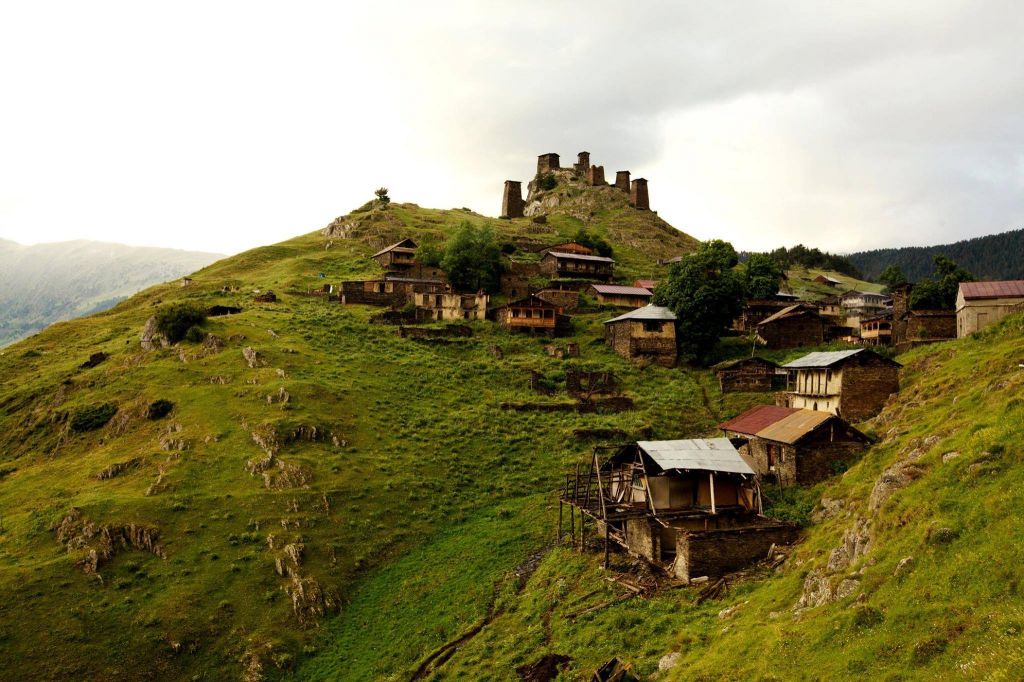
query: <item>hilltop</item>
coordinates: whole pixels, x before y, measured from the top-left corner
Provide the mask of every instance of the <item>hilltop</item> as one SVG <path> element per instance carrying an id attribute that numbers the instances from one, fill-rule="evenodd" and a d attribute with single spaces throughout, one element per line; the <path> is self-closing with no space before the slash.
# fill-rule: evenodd
<path id="1" fill-rule="evenodd" d="M 217 254 L 87 241 L 83 240 L 26 246 L 0 239 L 0 348 L 56 322 L 104 310 L 147 286 L 185 275 L 219 258 Z"/>
<path id="2" fill-rule="evenodd" d="M 933 246 L 880 249 L 849 254 L 848 259 L 869 279 L 876 279 L 888 265 L 898 265 L 911 282 L 915 282 L 931 275 L 934 268 L 933 257 L 940 253 L 955 261 L 980 279 L 1024 279 L 1024 267 L 1020 255 L 1024 250 L 1024 228 L 997 234 L 963 240 L 953 243 Z"/>

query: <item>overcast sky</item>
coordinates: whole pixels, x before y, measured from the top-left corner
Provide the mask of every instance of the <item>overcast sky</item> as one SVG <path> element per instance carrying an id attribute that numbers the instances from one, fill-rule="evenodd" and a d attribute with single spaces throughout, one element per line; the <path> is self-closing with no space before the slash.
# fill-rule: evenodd
<path id="1" fill-rule="evenodd" d="M 940 243 L 1024 226 L 1024 15 L 1020 2 L 668 2 L 664 3 L 520 1 L 507 3 L 9 2 L 0 6 L 0 237 L 27 243 L 83 238 L 230 252 L 312 231 L 365 202 L 379 185 L 390 187 L 392 199 L 445 208 L 462 206 L 497 216 L 504 179 L 530 179 L 539 153 L 555 151 L 568 162 L 583 148 L 610 174 L 623 168 L 648 178 L 653 209 L 675 226 L 700 238 L 725 237 L 744 250 L 802 243 L 840 251 L 895 245 Z"/>

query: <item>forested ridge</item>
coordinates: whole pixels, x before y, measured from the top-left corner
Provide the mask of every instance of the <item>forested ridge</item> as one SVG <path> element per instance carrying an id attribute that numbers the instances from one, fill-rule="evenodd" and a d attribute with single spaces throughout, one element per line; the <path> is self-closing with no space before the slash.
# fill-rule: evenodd
<path id="1" fill-rule="evenodd" d="M 898 266 L 910 281 L 917 281 L 930 275 L 934 266 L 933 259 L 938 253 L 947 256 L 981 280 L 1019 279 L 1024 277 L 1024 229 L 970 239 L 944 245 L 879 249 L 850 254 L 847 258 L 867 279 L 875 280 L 889 264 Z"/>

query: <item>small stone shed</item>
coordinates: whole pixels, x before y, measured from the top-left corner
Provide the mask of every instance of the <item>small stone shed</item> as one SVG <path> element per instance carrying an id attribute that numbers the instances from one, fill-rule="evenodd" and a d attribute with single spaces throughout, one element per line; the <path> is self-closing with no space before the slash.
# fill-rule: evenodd
<path id="1" fill-rule="evenodd" d="M 818 345 L 824 343 L 827 338 L 829 324 L 814 305 L 799 303 L 786 307 L 756 324 L 757 339 L 769 349 L 779 349 Z"/>
<path id="2" fill-rule="evenodd" d="M 715 365 L 712 369 L 719 380 L 721 392 L 768 392 L 776 388 L 776 383 L 784 383 L 785 373 L 778 374 L 780 369 L 776 363 L 760 357 L 756 356 L 726 361 Z"/>
<path id="3" fill-rule="evenodd" d="M 786 406 L 833 413 L 851 422 L 858 422 L 872 417 L 879 413 L 891 394 L 899 392 L 899 371 L 902 365 L 869 349 L 860 349 L 811 353 L 783 366 L 788 371 L 787 391 L 784 395 Z"/>
<path id="4" fill-rule="evenodd" d="M 623 446 L 602 463 L 595 452 L 589 471 L 568 478 L 560 501 L 597 520 L 597 532 L 605 534 L 606 543 L 613 542 L 681 580 L 703 576 L 716 577 L 744 567 L 766 556 L 771 545 L 794 541 L 797 531 L 793 526 L 766 518 L 761 513 L 761 495 L 754 468 L 727 438 L 658 441 L 639 441 Z"/>
<path id="5" fill-rule="evenodd" d="M 649 360 L 667 367 L 673 367 L 677 360 L 676 329 L 675 327 L 676 317 L 667 307 L 647 305 L 604 322 L 606 343 L 622 356 L 632 360 Z"/>
<path id="6" fill-rule="evenodd" d="M 870 439 L 839 417 L 830 413 L 762 404 L 718 425 L 735 444 L 744 441 L 737 448 L 753 462 L 755 471 L 765 480 L 772 480 L 784 486 L 796 484 L 809 485 L 828 478 L 847 465 L 870 444 Z"/>

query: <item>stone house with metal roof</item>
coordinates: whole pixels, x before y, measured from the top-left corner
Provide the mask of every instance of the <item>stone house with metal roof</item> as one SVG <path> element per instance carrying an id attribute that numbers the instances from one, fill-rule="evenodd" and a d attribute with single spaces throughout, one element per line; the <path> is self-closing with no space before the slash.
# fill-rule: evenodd
<path id="1" fill-rule="evenodd" d="M 770 349 L 779 349 L 818 345 L 824 343 L 828 337 L 829 323 L 813 304 L 797 303 L 784 308 L 764 319 L 756 325 L 756 339 Z"/>
<path id="2" fill-rule="evenodd" d="M 987 326 L 1018 310 L 1024 302 L 1024 280 L 1005 280 L 1003 281 L 971 282 L 960 282 L 956 303 L 957 337 L 961 338 L 982 329 Z"/>
<path id="3" fill-rule="evenodd" d="M 738 451 L 752 461 L 754 470 L 765 480 L 774 481 L 784 486 L 796 484 L 803 485 L 813 484 L 845 469 L 870 443 L 870 439 L 841 418 L 832 413 L 761 404 L 719 425 L 729 439 L 738 444 Z"/>
<path id="4" fill-rule="evenodd" d="M 562 277 L 586 279 L 606 282 L 611 280 L 613 274 L 615 261 L 611 258 L 589 254 L 565 252 L 561 251 L 547 251 L 540 260 L 540 271 L 551 277 Z"/>
<path id="5" fill-rule="evenodd" d="M 640 361 L 649 360 L 667 367 L 673 367 L 677 361 L 676 316 L 667 307 L 647 305 L 604 322 L 606 343 L 620 355 L 628 359 Z"/>
<path id="6" fill-rule="evenodd" d="M 592 284 L 588 291 L 598 302 L 604 305 L 611 305 L 628 308 L 638 308 L 650 303 L 653 295 L 652 291 L 643 287 L 608 284 Z"/>
<path id="7" fill-rule="evenodd" d="M 771 545 L 794 541 L 797 528 L 762 516 L 761 493 L 754 468 L 727 438 L 659 441 L 640 441 L 619 447 L 602 462 L 596 449 L 588 468 L 567 477 L 560 499 L 560 538 L 563 505 L 570 506 L 570 520 L 575 535 L 575 510 L 579 511 L 582 541 L 587 519 L 596 521 L 596 531 L 605 537 L 606 563 L 609 544 L 613 542 L 683 581 L 702 576 L 717 577 L 744 567 L 766 556 Z"/>
<path id="8" fill-rule="evenodd" d="M 852 350 L 811 353 L 783 366 L 788 371 L 787 390 L 781 397 L 786 406 L 833 413 L 853 423 L 873 417 L 880 412 L 888 398 L 899 390 L 899 369 L 903 366 L 866 348 Z"/>

